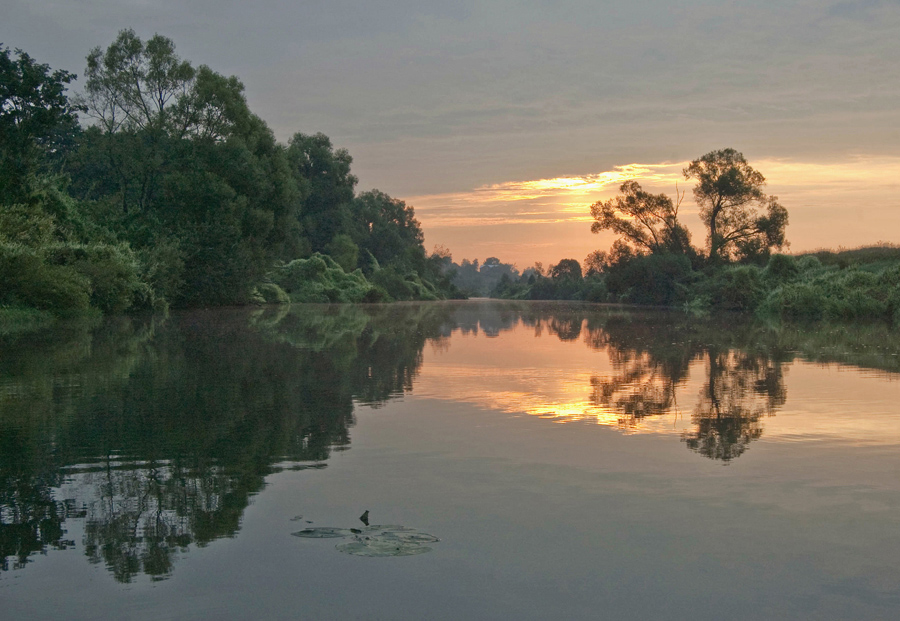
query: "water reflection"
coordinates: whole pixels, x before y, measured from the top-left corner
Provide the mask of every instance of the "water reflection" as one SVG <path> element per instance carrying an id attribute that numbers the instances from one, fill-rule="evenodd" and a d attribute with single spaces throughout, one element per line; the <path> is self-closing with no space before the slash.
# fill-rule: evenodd
<path id="1" fill-rule="evenodd" d="M 166 321 L 119 320 L 98 325 L 76 324 L 58 332 L 8 339 L 0 345 L 0 556 L 3 569 L 22 568 L 33 553 L 74 546 L 64 535 L 64 521 L 75 517 L 84 519 L 84 550 L 91 561 L 105 564 L 118 581 L 129 582 L 142 573 L 159 580 L 170 575 L 176 558 L 192 544 L 202 546 L 218 538 L 235 536 L 251 496 L 263 489 L 266 476 L 280 468 L 323 467 L 331 452 L 350 447 L 349 429 L 354 423 L 354 401 L 377 405 L 409 388 L 421 363 L 424 344 L 429 338 L 440 338 L 445 315 L 440 308 L 398 307 L 364 309 L 345 307 L 299 309 L 293 313 L 201 312 L 175 316 Z"/>
<path id="2" fill-rule="evenodd" d="M 496 303 L 348 306 L 194 312 L 163 319 L 126 319 L 72 324 L 41 334 L 0 337 L 0 569 L 21 569 L 35 554 L 80 547 L 91 562 L 105 565 L 117 581 L 128 582 L 143 574 L 155 580 L 170 576 L 180 555 L 223 537 L 236 537 L 250 499 L 264 488 L 267 475 L 283 468 L 325 468 L 333 451 L 349 449 L 356 404 L 378 407 L 422 383 L 423 352 L 453 353 L 456 338 L 488 337 L 484 356 L 440 377 L 426 395 L 536 413 L 560 422 L 590 418 L 611 422 L 625 431 L 641 430 L 665 416 L 682 414 L 690 425 L 678 433 L 687 449 L 725 463 L 742 455 L 764 432 L 766 418 L 777 413 L 787 400 L 786 371 L 795 358 L 858 365 L 892 375 L 900 370 L 898 335 L 882 325 L 837 330 L 763 326 L 740 320 L 695 321 L 681 315 L 573 305 Z M 575 349 L 605 360 L 605 365 L 563 365 Z M 556 376 L 565 393 L 550 400 L 540 391 Z M 78 542 L 66 535 L 67 523 L 82 525 Z M 686 412 L 678 405 L 688 388 L 692 390 Z M 524 359 L 538 348 L 533 364 Z"/>

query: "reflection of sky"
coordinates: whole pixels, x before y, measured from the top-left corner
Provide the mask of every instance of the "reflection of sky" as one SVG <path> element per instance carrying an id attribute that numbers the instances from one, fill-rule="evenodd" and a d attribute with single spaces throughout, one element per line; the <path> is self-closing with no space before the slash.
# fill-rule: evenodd
<path id="1" fill-rule="evenodd" d="M 681 434 L 694 428 L 691 418 L 706 380 L 706 363 L 700 358 L 691 364 L 688 378 L 677 387 L 673 406 L 663 414 L 635 418 L 608 406 L 599 406 L 591 402 L 592 378 L 610 379 L 616 375 L 607 350 L 591 350 L 582 339 L 565 343 L 545 330 L 541 337 L 536 337 L 534 328 L 520 324 L 510 331 L 503 331 L 495 338 L 456 332 L 439 348 L 425 348 L 424 363 L 413 389 L 414 395 L 469 403 L 510 414 L 535 416 L 557 423 L 590 423 L 616 428 L 627 434 Z M 773 415 L 762 417 L 763 440 L 785 442 L 833 442 L 845 445 L 900 445 L 900 381 L 895 377 L 837 365 L 819 365 L 798 360 L 784 365 L 788 400 Z"/>

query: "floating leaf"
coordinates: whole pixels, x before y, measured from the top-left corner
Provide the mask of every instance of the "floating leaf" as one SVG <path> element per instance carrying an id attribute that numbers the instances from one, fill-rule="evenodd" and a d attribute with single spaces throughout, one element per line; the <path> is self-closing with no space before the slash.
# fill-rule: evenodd
<path id="1" fill-rule="evenodd" d="M 359 556 L 376 557 L 407 556 L 421 554 L 431 551 L 430 547 L 412 543 L 406 543 L 399 540 L 392 540 L 372 538 L 362 539 L 358 537 L 353 541 L 337 545 L 336 549 L 345 553 Z"/>
<path id="2" fill-rule="evenodd" d="M 353 533 L 348 529 L 329 527 L 318 527 L 316 528 L 307 528 L 297 532 L 291 533 L 294 536 L 305 538 L 337 538 L 351 536 Z"/>
<path id="3" fill-rule="evenodd" d="M 336 545 L 336 549 L 348 554 L 371 557 L 408 556 L 430 552 L 431 548 L 422 544 L 440 541 L 438 537 L 401 525 L 372 525 L 361 529 L 355 528 L 347 529 L 330 527 L 308 528 L 291 534 L 299 537 L 310 538 L 332 538 L 351 537 L 350 541 Z"/>

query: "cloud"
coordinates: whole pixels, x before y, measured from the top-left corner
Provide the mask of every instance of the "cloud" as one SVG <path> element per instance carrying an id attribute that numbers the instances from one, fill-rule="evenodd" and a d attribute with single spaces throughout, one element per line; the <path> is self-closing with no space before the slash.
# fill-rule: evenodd
<path id="1" fill-rule="evenodd" d="M 590 221 L 589 205 L 604 197 L 614 195 L 625 180 L 634 179 L 656 186 L 672 185 L 681 177 L 681 170 L 686 163 L 641 164 L 634 163 L 615 166 L 612 170 L 584 175 L 575 175 L 544 179 L 511 181 L 482 186 L 468 191 L 415 196 L 406 200 L 415 207 L 417 215 L 426 227 L 513 224 L 543 224 L 567 221 Z"/>

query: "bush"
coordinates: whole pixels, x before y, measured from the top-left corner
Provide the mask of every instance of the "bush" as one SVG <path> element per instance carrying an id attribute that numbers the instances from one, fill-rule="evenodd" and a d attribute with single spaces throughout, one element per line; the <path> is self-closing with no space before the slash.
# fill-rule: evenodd
<path id="1" fill-rule="evenodd" d="M 139 276 L 139 266 L 136 258 L 130 248 L 126 245 L 86 244 L 52 244 L 44 248 L 47 262 L 53 265 L 70 267 L 87 279 L 90 285 L 90 304 L 107 314 L 121 313 L 133 306 L 136 294 L 145 287 Z"/>
<path id="2" fill-rule="evenodd" d="M 252 303 L 261 305 L 266 304 L 278 304 L 282 305 L 292 303 L 289 295 L 280 287 L 273 283 L 262 283 L 253 289 L 250 298 Z"/>
<path id="3" fill-rule="evenodd" d="M 421 279 L 415 272 L 402 275 L 393 267 L 387 267 L 374 272 L 371 277 L 371 282 L 375 285 L 382 288 L 390 297 L 396 300 L 425 300 L 432 301 L 441 299 L 435 287 L 431 282 Z"/>
<path id="4" fill-rule="evenodd" d="M 0 304 L 13 306 L 18 305 L 59 313 L 87 311 L 90 307 L 90 281 L 70 266 L 49 265 L 37 250 L 14 244 L 0 244 L 0 282 L 5 283 L 0 295 Z"/>
<path id="5" fill-rule="evenodd" d="M 727 268 L 717 275 L 709 292 L 715 306 L 722 309 L 736 311 L 754 311 L 765 298 L 765 291 L 762 281 L 761 270 L 752 264 Z"/>
<path id="6" fill-rule="evenodd" d="M 761 308 L 762 312 L 787 318 L 806 319 L 818 319 L 823 316 L 826 302 L 823 293 L 817 288 L 805 283 L 782 285 L 770 294 L 766 299 Z"/>
<path id="7" fill-rule="evenodd" d="M 775 254 L 771 256 L 765 269 L 765 278 L 773 283 L 782 283 L 791 281 L 799 274 L 800 270 L 796 259 L 790 255 L 780 254 Z"/>
<path id="8" fill-rule="evenodd" d="M 815 255 L 806 255 L 797 259 L 796 264 L 798 268 L 801 272 L 809 272 L 821 269 L 822 267 L 822 263 Z"/>
<path id="9" fill-rule="evenodd" d="M 301 303 L 356 303 L 379 298 L 381 293 L 372 293 L 373 285 L 366 280 L 360 269 L 348 274 L 332 259 L 326 255 L 317 253 L 307 259 L 297 259 L 287 264 L 278 267 L 269 274 L 269 279 L 284 290 L 289 296 L 291 301 Z"/>
<path id="10" fill-rule="evenodd" d="M 622 301 L 635 304 L 658 305 L 672 305 L 682 303 L 687 297 L 685 282 L 690 279 L 692 272 L 690 260 L 686 255 L 662 254 L 635 257 L 623 264 L 610 268 L 606 283 L 609 292 L 621 296 Z"/>

